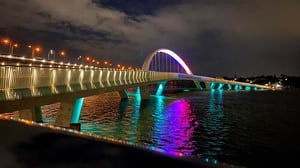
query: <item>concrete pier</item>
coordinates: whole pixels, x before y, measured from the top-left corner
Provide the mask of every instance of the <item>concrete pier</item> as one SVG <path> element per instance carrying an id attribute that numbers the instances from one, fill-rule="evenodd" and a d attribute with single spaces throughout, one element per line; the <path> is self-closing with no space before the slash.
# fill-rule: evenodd
<path id="1" fill-rule="evenodd" d="M 211 82 L 206 82 L 205 80 L 204 84 L 205 82 L 205 86 L 206 90 L 211 90 Z"/>
<path id="2" fill-rule="evenodd" d="M 122 89 L 124 90 L 118 91 L 118 92 L 121 98 L 121 100 L 125 100 L 129 98 L 128 94 L 126 90 L 127 89 Z"/>
<path id="3" fill-rule="evenodd" d="M 146 86 L 142 86 L 140 87 L 140 91 L 141 99 L 144 100 L 149 100 L 150 98 L 150 90 L 148 85 L 144 85 Z"/>
<path id="4" fill-rule="evenodd" d="M 27 120 L 29 120 L 37 122 L 43 122 L 42 117 L 42 110 L 40 106 L 37 107 L 28 109 L 20 110 L 19 113 L 19 118 Z"/>
<path id="5" fill-rule="evenodd" d="M 63 102 L 61 102 L 61 105 L 58 113 L 57 114 L 56 122 L 55 125 L 57 126 L 69 128 L 71 124 L 78 124 L 79 122 L 80 114 L 83 102 L 83 98 L 77 98 L 79 99 L 75 99 L 67 100 Z"/>

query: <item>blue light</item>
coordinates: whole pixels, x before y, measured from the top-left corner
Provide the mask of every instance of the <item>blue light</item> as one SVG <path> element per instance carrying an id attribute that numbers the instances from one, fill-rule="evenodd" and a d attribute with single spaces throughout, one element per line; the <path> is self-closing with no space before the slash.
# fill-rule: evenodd
<path id="1" fill-rule="evenodd" d="M 83 97 L 77 99 L 76 98 L 74 107 L 73 111 L 72 120 L 71 118 L 71 123 L 79 123 L 79 120 L 82 107 L 84 99 Z"/>
<path id="2" fill-rule="evenodd" d="M 161 96 L 163 92 L 165 85 L 167 81 L 165 81 L 160 83 L 159 82 L 159 86 L 156 93 L 156 96 Z"/>
<path id="3" fill-rule="evenodd" d="M 246 90 L 248 91 L 252 89 L 251 88 L 250 86 L 246 86 L 245 89 Z"/>
<path id="4" fill-rule="evenodd" d="M 215 83 L 213 82 L 211 82 L 210 87 L 212 89 L 214 89 Z"/>
<path id="5" fill-rule="evenodd" d="M 221 90 L 223 86 L 223 84 L 221 83 L 219 83 L 218 90 Z"/>
<path id="6" fill-rule="evenodd" d="M 136 92 L 136 94 L 140 94 L 140 87 L 137 87 Z"/>
<path id="7" fill-rule="evenodd" d="M 231 90 L 232 88 L 230 84 L 227 84 L 228 88 L 228 90 Z"/>
<path id="8" fill-rule="evenodd" d="M 154 146 L 150 146 L 149 149 L 154 150 L 157 148 Z"/>
<path id="9" fill-rule="evenodd" d="M 199 83 L 200 90 L 204 90 L 204 89 L 201 85 L 199 81 L 198 80 L 198 85 Z"/>

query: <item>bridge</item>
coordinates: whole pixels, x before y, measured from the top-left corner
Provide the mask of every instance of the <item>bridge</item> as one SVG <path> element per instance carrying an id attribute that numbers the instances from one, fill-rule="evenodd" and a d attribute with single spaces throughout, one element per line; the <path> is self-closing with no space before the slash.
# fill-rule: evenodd
<path id="1" fill-rule="evenodd" d="M 88 96 L 97 95 L 108 92 L 118 92 L 123 100 L 128 98 L 127 89 L 132 88 L 139 88 L 142 101 L 150 98 L 150 86 L 157 85 L 157 95 L 161 94 L 167 82 L 176 80 L 191 81 L 197 89 L 203 90 L 220 89 L 250 90 L 265 89 L 271 89 L 267 86 L 247 83 L 204 76 L 194 75 L 186 64 L 177 54 L 170 50 L 166 49 L 158 49 L 147 56 L 141 70 L 123 70 L 115 68 L 104 68 L 92 66 L 75 64 L 32 58 L 8 55 L 0 55 L 0 113 L 6 113 L 15 111 L 19 111 L 19 118 L 38 122 L 42 122 L 42 113 L 41 106 L 60 102 L 61 106 L 57 114 L 55 126 L 70 127 L 70 125 L 79 123 L 80 114 L 84 98 Z"/>

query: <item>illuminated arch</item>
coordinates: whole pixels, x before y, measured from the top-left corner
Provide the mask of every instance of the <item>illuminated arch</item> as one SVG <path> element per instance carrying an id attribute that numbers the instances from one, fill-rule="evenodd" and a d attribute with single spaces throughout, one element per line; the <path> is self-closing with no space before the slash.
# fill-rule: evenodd
<path id="1" fill-rule="evenodd" d="M 161 52 L 167 54 L 173 58 L 180 64 L 187 74 L 193 74 L 189 68 L 186 64 L 177 54 L 172 51 L 171 50 L 162 48 L 163 49 L 158 49 L 154 51 L 154 52 L 147 56 L 142 67 L 142 70 L 147 71 L 149 71 L 150 64 L 152 60 L 152 59 L 155 55 L 157 53 Z"/>

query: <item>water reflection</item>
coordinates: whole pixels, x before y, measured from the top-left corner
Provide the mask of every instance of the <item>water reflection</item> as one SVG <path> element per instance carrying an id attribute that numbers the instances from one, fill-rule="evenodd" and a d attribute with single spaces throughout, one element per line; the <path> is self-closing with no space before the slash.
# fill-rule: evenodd
<path id="1" fill-rule="evenodd" d="M 206 110 L 202 112 L 201 118 L 199 118 L 199 122 L 200 122 L 199 126 L 196 130 L 197 132 L 197 136 L 193 138 L 197 139 L 197 147 L 195 153 L 195 155 L 201 155 L 202 157 L 209 158 L 218 158 L 217 156 L 221 154 L 222 150 L 222 146 L 224 142 L 224 138 L 229 130 L 224 125 L 223 96 L 223 90 L 212 90 L 209 94 L 208 105 Z"/>
<path id="2" fill-rule="evenodd" d="M 151 96 L 150 101 L 141 101 L 140 95 L 135 92 L 131 92 L 128 101 L 122 101 L 117 93 L 109 93 L 85 98 L 80 119 L 82 126 L 82 132 L 90 133 L 115 139 L 129 142 L 133 144 L 150 146 L 153 149 L 176 155 L 188 155 L 199 158 L 205 158 L 205 161 L 211 161 L 211 159 L 216 159 L 223 162 L 241 165 L 260 165 L 260 161 L 273 160 L 278 160 L 284 153 L 286 161 L 288 157 L 295 157 L 294 152 L 299 151 L 299 141 L 294 130 L 299 125 L 298 114 L 299 108 L 297 102 L 299 96 L 299 92 L 273 92 L 269 91 L 259 92 L 239 92 L 231 91 L 213 90 L 209 92 L 203 91 L 177 93 L 166 96 Z M 43 120 L 48 123 L 54 124 L 56 116 L 60 103 L 43 106 Z M 283 141 L 281 137 L 288 137 Z M 18 113 L 12 113 L 11 115 L 18 115 Z M 288 153 L 284 151 L 293 151 Z"/>
<path id="3" fill-rule="evenodd" d="M 86 132 L 115 139 L 126 141 L 132 144 L 147 146 L 153 149 L 159 150 L 169 154 L 192 156 L 200 157 L 216 158 L 222 150 L 223 139 L 228 129 L 223 124 L 224 117 L 223 106 L 223 90 L 214 90 L 210 92 L 195 92 L 194 94 L 186 96 L 170 95 L 169 97 L 152 95 L 150 100 L 146 101 L 141 101 L 140 95 L 135 91 L 129 93 L 129 99 L 122 101 L 117 93 L 108 93 L 98 96 L 94 96 L 85 98 L 80 118 L 82 125 L 82 132 Z M 54 123 L 59 104 L 49 105 L 43 107 L 44 113 L 43 112 L 44 121 L 50 123 Z"/>
<path id="4" fill-rule="evenodd" d="M 191 141 L 191 137 L 193 133 L 195 125 L 197 127 L 197 123 L 195 120 L 195 116 L 192 114 L 189 103 L 186 99 L 180 99 L 173 102 L 164 108 L 164 101 L 162 97 L 157 97 L 157 102 L 155 114 L 156 122 L 154 129 L 155 133 L 151 140 L 156 143 L 156 147 L 163 149 L 166 153 L 178 155 L 190 155 L 193 150 L 193 141 Z"/>

